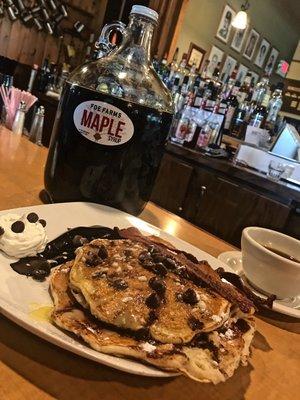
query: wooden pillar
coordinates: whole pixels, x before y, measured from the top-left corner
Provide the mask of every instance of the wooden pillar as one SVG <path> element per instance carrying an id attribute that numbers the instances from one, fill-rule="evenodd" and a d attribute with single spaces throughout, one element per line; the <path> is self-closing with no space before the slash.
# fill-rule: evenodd
<path id="1" fill-rule="evenodd" d="M 168 61 L 171 60 L 175 51 L 177 39 L 180 32 L 183 20 L 189 0 L 150 0 L 149 6 L 157 11 L 160 15 L 159 24 L 158 28 L 154 37 L 154 41 L 153 48 L 154 54 L 157 54 L 161 59 L 166 52 L 168 55 Z"/>

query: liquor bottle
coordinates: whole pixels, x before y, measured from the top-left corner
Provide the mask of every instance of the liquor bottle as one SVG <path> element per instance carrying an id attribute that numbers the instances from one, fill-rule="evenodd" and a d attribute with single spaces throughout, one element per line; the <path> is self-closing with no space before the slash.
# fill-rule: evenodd
<path id="1" fill-rule="evenodd" d="M 180 63 L 178 68 L 175 73 L 175 77 L 177 77 L 180 79 L 180 83 L 181 85 L 184 78 L 188 73 L 187 64 L 187 55 L 185 52 L 182 57 L 182 59 Z"/>
<path id="2" fill-rule="evenodd" d="M 247 118 L 246 118 L 249 105 L 247 101 L 243 101 L 245 102 L 240 103 L 238 107 L 236 109 L 233 116 L 230 128 L 230 132 L 232 136 L 237 138 L 241 140 L 244 140 L 245 135 L 247 127 Z"/>
<path id="3" fill-rule="evenodd" d="M 133 6 L 129 18 L 129 23 L 122 35 L 123 40 L 119 47 L 98 60 L 83 64 L 71 73 L 65 84 L 55 120 L 45 172 L 45 187 L 52 200 L 56 202 L 73 201 L 89 201 L 109 205 L 133 214 L 139 214 L 149 199 L 163 153 L 173 114 L 173 104 L 171 94 L 154 71 L 150 55 L 152 37 L 159 15 L 152 9 L 142 6 Z M 109 46 L 109 34 L 121 24 L 117 22 L 104 29 L 100 41 Z"/>
<path id="4" fill-rule="evenodd" d="M 268 114 L 266 120 L 269 124 L 275 124 L 279 112 L 281 108 L 283 103 L 282 96 L 283 83 L 279 82 L 276 88 L 273 93 L 268 105 L 267 110 Z"/>
<path id="5" fill-rule="evenodd" d="M 207 120 L 207 121 L 202 127 L 199 133 L 198 139 L 196 144 L 196 148 L 200 149 L 206 147 L 209 143 L 210 136 L 212 132 L 212 128 L 211 124 L 209 120 Z"/>
<path id="6" fill-rule="evenodd" d="M 29 81 L 27 89 L 27 92 L 32 92 L 33 87 L 34 83 L 38 70 L 38 68 L 39 68 L 37 64 L 34 64 L 32 67 Z"/>
<path id="7" fill-rule="evenodd" d="M 232 119 L 236 109 L 237 108 L 239 103 L 238 102 L 236 94 L 237 92 L 236 90 L 232 90 L 232 92 L 230 96 L 228 97 L 227 102 L 227 111 L 225 117 L 223 129 L 223 134 L 227 134 L 226 135 L 230 134 L 230 128 Z"/>
<path id="8" fill-rule="evenodd" d="M 202 80 L 200 76 L 198 76 L 195 81 L 193 97 L 193 107 L 199 107 L 201 106 L 204 93 L 204 89 L 201 85 Z"/>
<path id="9" fill-rule="evenodd" d="M 194 135 L 195 131 L 197 127 L 197 124 L 195 120 L 196 114 L 197 113 L 196 109 L 192 107 L 193 99 L 192 91 L 185 96 L 185 101 L 180 114 L 180 118 L 178 119 L 174 134 L 174 141 L 178 143 L 183 144 L 187 141 L 187 142 L 191 141 Z"/>
<path id="10" fill-rule="evenodd" d="M 249 97 L 251 90 L 251 73 L 247 73 L 243 83 L 239 90 L 237 94 L 237 98 L 239 102 L 239 103 L 243 103 L 244 101 L 248 101 L 250 100 Z"/>
<path id="11" fill-rule="evenodd" d="M 212 77 L 213 79 L 218 81 L 220 77 L 220 68 L 221 62 L 218 62 L 217 66 L 216 67 L 213 72 Z"/>
<path id="12" fill-rule="evenodd" d="M 179 48 L 177 47 L 174 53 L 173 59 L 170 65 L 169 66 L 170 74 L 169 72 L 168 83 L 168 87 L 171 88 L 172 88 L 174 82 L 175 76 L 175 74 L 178 68 L 178 61 L 177 63 Z"/>
<path id="13" fill-rule="evenodd" d="M 153 67 L 157 73 L 159 72 L 160 64 L 158 57 L 158 56 L 156 53 L 153 57 L 152 63 Z"/>
<path id="14" fill-rule="evenodd" d="M 90 33 L 89 38 L 88 44 L 87 45 L 85 55 L 85 61 L 87 61 L 91 59 L 92 55 L 93 43 L 94 45 L 95 39 L 95 35 L 94 33 Z"/>
<path id="15" fill-rule="evenodd" d="M 193 89 L 194 83 L 197 75 L 196 74 L 196 66 L 197 65 L 193 64 L 190 70 L 187 75 L 188 77 L 188 91 L 192 91 Z"/>
<path id="16" fill-rule="evenodd" d="M 185 133 L 185 125 L 187 124 L 185 116 L 185 107 L 188 101 L 186 86 L 187 88 L 187 80 L 186 78 L 185 87 L 179 86 L 177 91 L 173 97 L 174 101 L 175 113 L 172 122 L 170 130 L 170 137 L 173 142 L 182 143 L 184 139 Z M 179 78 L 175 78 L 175 82 L 179 81 Z"/>
<path id="17" fill-rule="evenodd" d="M 204 61 L 204 65 L 200 75 L 202 79 L 202 80 L 206 80 L 208 77 L 208 67 L 210 63 L 210 59 L 209 61 L 208 59 Z"/>
<path id="18" fill-rule="evenodd" d="M 269 99 L 269 96 L 267 92 L 266 92 L 265 96 L 260 103 L 258 103 L 256 107 L 254 109 L 250 117 L 249 125 L 258 128 L 264 129 L 267 115 L 267 107 Z"/>
<path id="19" fill-rule="evenodd" d="M 262 81 L 258 82 L 253 91 L 252 99 L 251 100 L 252 104 L 257 105 L 261 104 L 266 93 L 269 89 L 269 77 L 265 75 L 264 75 L 261 80 Z"/>
<path id="20" fill-rule="evenodd" d="M 49 59 L 47 58 L 45 58 L 42 65 L 38 78 L 37 83 L 37 90 L 42 93 L 44 93 L 46 90 L 48 83 L 49 71 Z"/>
<path id="21" fill-rule="evenodd" d="M 158 74 L 163 82 L 167 84 L 168 79 L 170 71 L 169 70 L 167 62 L 167 55 L 166 53 L 161 61 L 158 71 Z"/>
<path id="22" fill-rule="evenodd" d="M 179 84 L 179 78 L 175 78 L 172 88 L 171 92 L 173 100 L 174 100 L 175 108 L 176 110 L 176 95 L 177 97 L 179 93 L 180 95 L 181 88 Z"/>

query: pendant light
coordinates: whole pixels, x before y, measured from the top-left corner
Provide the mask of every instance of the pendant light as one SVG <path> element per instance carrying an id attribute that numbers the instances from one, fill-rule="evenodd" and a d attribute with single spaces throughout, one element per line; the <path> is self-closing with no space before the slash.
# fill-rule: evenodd
<path id="1" fill-rule="evenodd" d="M 246 29 L 248 20 L 248 16 L 246 12 L 249 9 L 250 5 L 248 0 L 246 0 L 244 4 L 241 6 L 241 10 L 237 13 L 232 22 L 232 26 L 238 29 L 242 30 Z"/>

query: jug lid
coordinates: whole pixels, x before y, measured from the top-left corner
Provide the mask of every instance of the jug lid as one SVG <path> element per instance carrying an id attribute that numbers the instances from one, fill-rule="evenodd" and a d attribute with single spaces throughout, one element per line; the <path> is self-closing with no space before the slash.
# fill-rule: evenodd
<path id="1" fill-rule="evenodd" d="M 130 14 L 136 14 L 143 15 L 155 21 L 156 23 L 158 20 L 158 13 L 154 10 L 148 7 L 140 5 L 133 5 L 131 10 Z"/>

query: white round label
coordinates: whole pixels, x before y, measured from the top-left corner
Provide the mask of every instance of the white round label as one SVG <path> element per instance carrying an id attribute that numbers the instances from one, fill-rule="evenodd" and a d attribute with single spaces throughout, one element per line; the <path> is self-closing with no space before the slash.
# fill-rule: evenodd
<path id="1" fill-rule="evenodd" d="M 99 101 L 87 101 L 78 105 L 75 110 L 73 116 L 73 120 L 76 127 L 80 134 L 89 140 L 102 145 L 113 146 L 123 144 L 130 140 L 134 132 L 134 127 L 130 118 L 120 109 L 108 103 Z"/>

